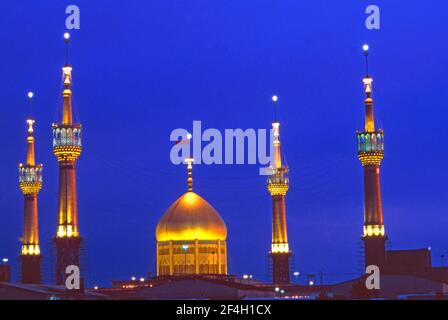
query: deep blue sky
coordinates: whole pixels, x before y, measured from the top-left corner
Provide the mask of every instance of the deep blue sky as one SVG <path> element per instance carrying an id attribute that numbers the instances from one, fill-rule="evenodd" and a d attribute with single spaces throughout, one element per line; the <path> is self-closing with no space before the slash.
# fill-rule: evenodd
<path id="1" fill-rule="evenodd" d="M 45 166 L 45 184 L 40 196 L 40 230 L 46 270 L 50 275 L 50 239 L 55 235 L 57 212 L 57 163 L 51 149 L 51 126 L 61 106 L 61 67 L 64 61 L 65 6 L 74 3 L 81 7 L 81 30 L 72 33 L 71 60 L 74 66 L 74 102 L 84 127 L 84 151 L 78 166 L 78 179 L 80 231 L 85 238 L 86 277 L 90 284 L 109 285 L 111 280 L 155 271 L 155 226 L 165 209 L 186 190 L 186 168 L 170 164 L 170 131 L 177 127 L 190 128 L 193 120 L 201 120 L 205 128 L 268 128 L 272 119 L 271 94 L 278 94 L 284 151 L 291 170 L 291 189 L 287 198 L 288 229 L 296 269 L 305 274 L 323 271 L 326 282 L 353 277 L 359 272 L 359 248 L 363 219 L 362 168 L 357 159 L 355 130 L 363 125 L 363 94 L 361 80 L 364 68 L 361 47 L 365 41 L 371 45 L 371 72 L 373 76 L 377 123 L 386 130 L 386 154 L 382 169 L 382 186 L 385 221 L 392 248 L 432 247 L 434 264 L 440 264 L 440 254 L 448 254 L 448 227 L 446 190 L 448 151 L 446 147 L 447 53 L 446 1 L 317 1 L 233 1 L 51 1 L 27 1 L 7 0 L 2 2 L 0 25 L 0 129 L 2 153 L 0 159 L 0 255 L 14 259 L 19 253 L 23 214 L 22 196 L 18 188 L 16 164 L 25 160 L 26 91 L 35 90 L 34 114 L 36 119 L 37 157 Z M 202 166 L 195 166 L 195 190 L 212 203 L 226 221 L 229 231 L 229 267 L 232 274 L 252 273 L 259 278 L 266 278 L 271 229 L 271 203 L 257 166 Z M 364 7 L 373 3 L 381 7 L 381 31 L 368 31 L 364 26 Z"/>

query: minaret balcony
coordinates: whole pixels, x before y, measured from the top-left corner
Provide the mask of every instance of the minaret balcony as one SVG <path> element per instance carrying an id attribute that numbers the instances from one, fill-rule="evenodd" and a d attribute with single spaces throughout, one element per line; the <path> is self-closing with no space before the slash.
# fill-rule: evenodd
<path id="1" fill-rule="evenodd" d="M 377 131 L 375 132 L 357 132 L 358 148 L 358 157 L 361 162 L 363 166 L 379 166 L 384 157 L 384 131 Z"/>
<path id="2" fill-rule="evenodd" d="M 20 164 L 19 167 L 19 184 L 20 188 L 24 194 L 30 194 L 37 193 L 41 190 L 42 186 L 42 175 L 43 165 L 39 164 L 39 165 L 32 166 Z"/>
<path id="3" fill-rule="evenodd" d="M 379 131 L 375 132 L 357 132 L 358 144 L 358 152 L 383 152 L 384 150 L 384 132 L 382 131 Z"/>
<path id="4" fill-rule="evenodd" d="M 267 182 L 267 187 L 269 192 L 272 196 L 279 195 L 286 195 L 286 194 L 289 189 L 289 179 L 287 175 L 286 174 L 287 170 L 277 170 L 273 169 L 273 174 L 268 177 Z"/>
<path id="5" fill-rule="evenodd" d="M 76 160 L 80 156 L 82 149 L 82 127 L 80 124 L 70 125 L 53 124 L 53 147 L 54 153 L 57 157 L 59 161 L 69 161 Z"/>

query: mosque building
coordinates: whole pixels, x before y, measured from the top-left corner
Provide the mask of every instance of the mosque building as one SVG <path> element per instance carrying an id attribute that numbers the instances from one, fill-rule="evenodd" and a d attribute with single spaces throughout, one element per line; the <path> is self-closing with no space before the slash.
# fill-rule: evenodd
<path id="1" fill-rule="evenodd" d="M 169 207 L 160 220 L 156 228 L 157 252 L 157 277 L 185 275 L 227 275 L 227 247 L 226 243 L 227 233 L 227 226 L 217 211 L 204 199 L 193 191 L 192 165 L 194 160 L 190 158 L 185 160 L 188 166 L 188 191 L 180 197 Z"/>

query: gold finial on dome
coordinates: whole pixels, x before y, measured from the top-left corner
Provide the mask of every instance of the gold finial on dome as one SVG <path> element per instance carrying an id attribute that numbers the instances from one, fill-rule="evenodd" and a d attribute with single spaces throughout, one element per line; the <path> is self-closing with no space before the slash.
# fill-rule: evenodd
<path id="1" fill-rule="evenodd" d="M 186 158 L 185 161 L 186 165 L 187 163 L 188 177 L 187 181 L 188 185 L 188 192 L 192 192 L 193 190 L 193 183 L 192 170 L 192 166 L 194 162 L 194 159 L 192 158 Z"/>

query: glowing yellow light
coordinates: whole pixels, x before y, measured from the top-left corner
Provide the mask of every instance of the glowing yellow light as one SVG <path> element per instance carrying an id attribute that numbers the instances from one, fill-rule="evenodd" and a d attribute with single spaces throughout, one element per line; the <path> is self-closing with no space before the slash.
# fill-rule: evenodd
<path id="1" fill-rule="evenodd" d="M 286 195 L 286 194 L 289 189 L 289 188 L 288 184 L 284 183 L 268 183 L 268 189 L 269 193 L 273 196 L 280 195 Z"/>
<path id="2" fill-rule="evenodd" d="M 27 244 L 29 245 L 23 245 L 22 248 L 21 253 L 22 251 L 22 255 L 40 255 L 40 246 L 36 244 L 35 245 L 31 244 Z"/>
<path id="3" fill-rule="evenodd" d="M 71 74 L 72 70 L 73 70 L 71 66 L 65 66 L 61 69 L 63 70 L 63 74 L 66 76 L 71 76 Z"/>
<path id="4" fill-rule="evenodd" d="M 61 225 L 59 227 L 58 225 L 57 237 L 61 238 L 65 236 L 65 227 Z"/>
<path id="5" fill-rule="evenodd" d="M 156 229 L 156 237 L 158 242 L 173 241 L 204 240 L 225 240 L 227 236 L 227 232 L 225 224 L 219 215 L 213 207 L 196 193 L 192 192 L 187 192 L 175 201 L 165 213 L 159 222 Z M 181 244 L 191 244 L 185 242 Z"/>
<path id="6" fill-rule="evenodd" d="M 82 148 L 80 146 L 70 145 L 68 146 L 55 146 L 53 150 L 54 150 L 54 153 L 58 159 L 58 161 L 68 161 L 75 160 L 80 156 Z"/>
<path id="7" fill-rule="evenodd" d="M 364 88 L 365 86 L 365 92 L 367 93 L 371 93 L 372 91 L 372 85 L 373 79 L 369 77 L 365 77 L 364 79 L 363 77 Z"/>
<path id="8" fill-rule="evenodd" d="M 366 225 L 368 226 L 364 226 L 364 232 L 363 236 L 366 237 L 370 237 L 374 236 L 376 237 L 381 236 L 385 236 L 385 230 L 384 225 Z"/>
<path id="9" fill-rule="evenodd" d="M 20 182 L 19 186 L 23 193 L 24 194 L 26 195 L 31 194 L 35 194 L 39 192 L 40 191 L 42 187 L 42 183 L 40 182 Z"/>
<path id="10" fill-rule="evenodd" d="M 69 238 L 74 237 L 78 237 L 79 235 L 79 234 L 76 227 L 72 225 L 60 225 L 58 226 L 57 237 L 60 238 L 65 238 L 65 237 Z"/>
<path id="11" fill-rule="evenodd" d="M 384 157 L 384 152 L 382 151 L 370 151 L 366 152 L 359 152 L 358 154 L 358 158 L 361 162 L 363 166 L 375 165 L 378 166 L 380 165 Z"/>
<path id="12" fill-rule="evenodd" d="M 273 243 L 271 246 L 271 253 L 289 253 L 289 244 L 287 243 Z"/>
<path id="13" fill-rule="evenodd" d="M 187 193 L 185 196 L 185 200 L 188 205 L 194 205 L 196 203 L 197 199 L 198 198 L 194 195 L 196 194 L 191 193 Z"/>
<path id="14" fill-rule="evenodd" d="M 68 225 L 67 228 L 67 237 L 72 237 L 73 233 L 73 230 L 71 225 Z"/>

